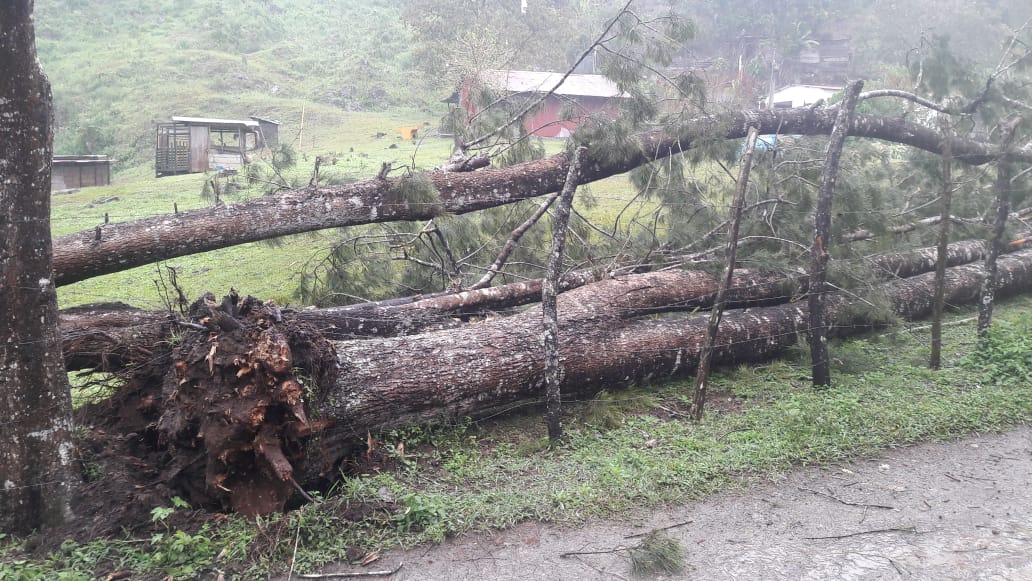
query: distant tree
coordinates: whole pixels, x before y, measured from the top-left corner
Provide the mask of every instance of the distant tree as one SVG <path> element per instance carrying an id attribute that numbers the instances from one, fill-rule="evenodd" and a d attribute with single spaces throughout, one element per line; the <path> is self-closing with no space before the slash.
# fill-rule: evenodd
<path id="1" fill-rule="evenodd" d="M 70 389 L 64 367 L 57 325 L 57 311 L 50 236 L 50 193 L 52 150 L 52 99 L 48 80 L 41 71 L 36 55 L 31 0 L 14 0 L 0 3 L 0 105 L 0 290 L 0 418 L 0 530 L 21 533 L 60 524 L 71 517 L 70 500 L 74 482 Z"/>
<path id="2" fill-rule="evenodd" d="M 424 72 L 440 79 L 445 85 L 455 83 L 472 73 L 491 68 L 546 70 L 561 70 L 571 63 L 567 61 L 592 41 L 587 37 L 601 18 L 611 16 L 611 6 L 596 7 L 591 3 L 573 3 L 562 0 L 531 0 L 523 11 L 519 1 L 495 2 L 440 0 L 409 0 L 401 16 L 413 35 L 415 61 Z"/>

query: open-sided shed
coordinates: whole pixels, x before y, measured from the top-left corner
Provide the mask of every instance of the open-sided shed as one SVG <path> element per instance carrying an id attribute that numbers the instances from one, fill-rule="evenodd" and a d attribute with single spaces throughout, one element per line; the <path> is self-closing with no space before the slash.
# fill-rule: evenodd
<path id="1" fill-rule="evenodd" d="M 278 122 L 257 118 L 241 120 L 172 116 L 171 123 L 161 123 L 156 127 L 155 172 L 158 177 L 177 174 L 227 170 L 234 171 L 249 163 L 262 148 L 275 145 L 278 140 Z"/>

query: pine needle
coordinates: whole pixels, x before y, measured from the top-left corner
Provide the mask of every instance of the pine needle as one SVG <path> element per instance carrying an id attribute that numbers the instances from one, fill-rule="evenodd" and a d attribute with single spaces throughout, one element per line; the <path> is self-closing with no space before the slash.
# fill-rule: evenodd
<path id="1" fill-rule="evenodd" d="M 687 567 L 685 550 L 681 543 L 664 532 L 660 531 L 655 531 L 646 536 L 638 545 L 630 550 L 631 570 L 635 576 L 645 576 L 659 573 L 674 574 L 684 573 Z"/>

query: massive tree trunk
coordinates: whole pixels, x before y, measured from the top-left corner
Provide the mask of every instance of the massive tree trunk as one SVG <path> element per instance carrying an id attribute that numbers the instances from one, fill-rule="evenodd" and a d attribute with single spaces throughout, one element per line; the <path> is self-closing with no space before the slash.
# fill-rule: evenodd
<path id="1" fill-rule="evenodd" d="M 282 317 L 314 325 L 327 338 L 338 340 L 415 334 L 433 329 L 459 327 L 462 323 L 455 318 L 488 310 L 494 311 L 535 302 L 541 298 L 542 281 L 538 279 L 472 291 L 399 299 L 340 307 L 283 312 Z M 133 364 L 150 364 L 156 355 L 162 356 L 161 342 L 166 341 L 177 327 L 168 311 L 142 311 L 120 304 L 104 304 L 65 310 L 61 314 L 61 332 L 64 342 L 65 361 L 68 370 L 91 369 L 115 371 Z M 930 271 L 935 267 L 935 247 L 910 251 L 876 254 L 863 259 L 863 264 L 878 276 L 903 278 Z M 947 265 L 952 266 L 980 260 L 985 256 L 986 242 L 977 240 L 952 243 L 948 246 Z M 769 304 L 790 299 L 796 283 L 802 290 L 807 282 L 802 278 L 786 277 L 783 287 L 767 284 L 765 279 L 754 289 L 771 293 L 762 300 Z M 562 280 L 561 289 L 565 291 L 599 280 L 603 273 L 588 271 L 568 273 Z M 695 300 L 687 301 L 681 308 L 708 308 L 711 294 L 717 290 L 715 278 L 711 289 Z M 760 294 L 752 294 L 749 300 L 760 301 Z M 739 279 L 741 284 L 754 284 L 747 279 Z"/>
<path id="2" fill-rule="evenodd" d="M 542 363 L 531 340 L 537 331 L 532 323 L 536 313 L 532 310 L 523 315 L 449 332 L 437 332 L 411 337 L 337 343 L 342 372 L 322 411 L 337 422 L 336 429 L 364 435 L 365 430 L 424 421 L 440 415 L 456 416 L 540 394 Z M 649 302 L 645 278 L 603 281 L 560 296 L 561 324 L 572 340 L 563 344 L 564 389 L 583 392 L 684 375 L 693 371 L 697 349 L 702 344 L 708 316 L 654 321 L 597 317 L 588 313 L 621 312 L 642 313 Z M 740 362 L 769 357 L 796 341 L 794 334 L 806 330 L 806 306 L 798 302 L 729 313 L 721 324 L 715 360 Z M 929 273 L 883 284 L 874 294 L 886 296 L 894 313 L 907 319 L 930 315 L 935 273 Z M 945 284 L 945 300 L 950 304 L 970 304 L 977 299 L 984 267 L 972 263 L 948 269 Z M 1032 251 L 1026 250 L 999 260 L 1000 292 L 1007 295 L 1032 289 Z M 831 292 L 827 309 L 835 336 L 860 331 L 869 322 L 861 310 L 846 308 L 860 303 L 858 299 Z M 659 344 L 639 334 L 654 327 L 647 337 L 665 336 Z M 434 371 L 413 376 L 412 367 Z"/>
<path id="3" fill-rule="evenodd" d="M 503 168 L 462 173 L 434 172 L 399 178 L 375 178 L 346 185 L 306 188 L 249 201 L 110 225 L 57 238 L 53 243 L 57 285 L 66 284 L 171 258 L 307 231 L 377 222 L 423 220 L 445 213 L 462 214 L 559 191 L 568 172 L 569 159 L 565 154 Z M 803 108 L 786 110 L 744 111 L 726 115 L 700 117 L 684 124 L 680 132 L 656 131 L 638 136 L 638 150 L 614 158 L 612 150 L 600 155 L 587 152 L 579 182 L 583 184 L 623 173 L 648 162 L 692 148 L 700 139 L 745 137 L 749 126 L 756 126 L 760 132 L 788 135 L 830 135 L 836 113 L 836 109 Z M 856 114 L 848 134 L 903 144 L 940 154 L 944 138 L 935 130 L 899 119 Z M 980 165 L 993 159 L 994 147 L 990 144 L 956 137 L 949 139 L 955 160 Z M 1011 153 L 1015 161 L 1032 161 L 1032 146 Z"/>
<path id="4" fill-rule="evenodd" d="M 36 56 L 31 0 L 10 0 L 0 3 L 0 198 L 0 350 L 0 510 L 0 531 L 22 534 L 63 523 L 71 517 L 70 501 L 75 475 L 69 386 L 62 362 L 57 319 L 56 294 L 53 279 L 49 214 L 52 150 L 52 100 L 49 83 L 41 71 Z"/>
<path id="5" fill-rule="evenodd" d="M 345 446 L 364 441 L 370 431 L 437 419 L 479 414 L 523 400 L 540 398 L 544 384 L 544 365 L 539 348 L 541 312 L 537 307 L 512 317 L 417 336 L 328 343 L 292 322 L 276 325 L 274 316 L 255 302 L 209 302 L 198 315 L 208 331 L 189 334 L 175 355 L 174 372 L 165 377 L 165 408 L 159 424 L 163 439 L 181 451 L 170 473 L 246 512 L 262 512 L 279 508 L 292 492 L 293 478 L 333 470 Z M 706 331 L 708 317 L 641 318 L 663 303 L 674 301 L 692 283 L 692 274 L 665 272 L 602 281 L 559 296 L 564 393 L 580 394 L 692 374 Z M 720 327 L 714 361 L 739 363 L 772 357 L 793 343 L 807 325 L 807 307 L 799 302 L 728 313 Z M 879 290 L 900 317 L 920 317 L 930 313 L 933 274 L 886 283 Z M 855 307 L 859 299 L 832 293 L 826 303 L 835 334 L 848 334 L 878 323 Z M 1032 251 L 1023 251 L 1000 260 L 1000 294 L 1032 289 Z M 945 297 L 952 304 L 971 302 L 978 296 L 982 267 L 967 264 L 947 271 Z M 207 449 L 204 475 L 189 467 L 199 465 Z"/>

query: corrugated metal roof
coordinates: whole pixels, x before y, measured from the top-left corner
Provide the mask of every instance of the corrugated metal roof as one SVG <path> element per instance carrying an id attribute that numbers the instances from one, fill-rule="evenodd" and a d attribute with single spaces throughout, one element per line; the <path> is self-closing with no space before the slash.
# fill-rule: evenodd
<path id="1" fill-rule="evenodd" d="M 492 70 L 482 73 L 482 81 L 492 88 L 513 92 L 531 92 L 544 93 L 554 89 L 554 94 L 575 96 L 617 97 L 628 96 L 621 92 L 615 83 L 602 75 L 584 74 L 571 74 L 559 85 L 564 73 L 504 70 Z"/>
<path id="2" fill-rule="evenodd" d="M 53 161 L 55 162 L 62 161 L 81 162 L 110 161 L 107 155 L 53 155 Z"/>
<path id="3" fill-rule="evenodd" d="M 106 158 L 68 158 L 66 155 L 62 160 L 55 157 L 52 161 L 53 165 L 72 165 L 76 164 L 95 165 L 107 165 L 111 164 L 113 160 Z"/>
<path id="4" fill-rule="evenodd" d="M 173 122 L 197 125 L 240 125 L 250 127 L 259 127 L 259 122 L 252 120 L 234 120 L 228 119 L 206 118 L 192 117 L 174 116 L 171 118 Z"/>

